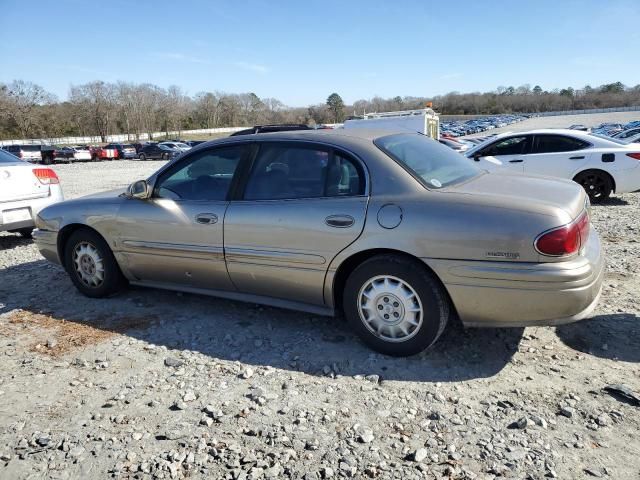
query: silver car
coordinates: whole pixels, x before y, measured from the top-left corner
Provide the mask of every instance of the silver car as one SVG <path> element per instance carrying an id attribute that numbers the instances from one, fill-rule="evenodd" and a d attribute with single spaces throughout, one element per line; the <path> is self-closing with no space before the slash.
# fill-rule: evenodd
<path id="1" fill-rule="evenodd" d="M 65 267 L 78 290 L 91 297 L 111 296 L 126 283 L 206 294 L 329 315 L 342 311 L 356 332 L 373 349 L 391 355 L 412 355 L 434 344 L 454 314 L 468 327 L 550 325 L 584 319 L 594 308 L 600 295 L 604 266 L 599 237 L 589 224 L 589 200 L 580 186 L 568 180 L 482 171 L 466 158 L 422 135 L 358 130 L 319 130 L 237 136 L 201 144 L 144 180 L 134 181 L 126 191 L 108 192 L 57 204 L 40 212 L 34 234 L 42 256 Z"/>

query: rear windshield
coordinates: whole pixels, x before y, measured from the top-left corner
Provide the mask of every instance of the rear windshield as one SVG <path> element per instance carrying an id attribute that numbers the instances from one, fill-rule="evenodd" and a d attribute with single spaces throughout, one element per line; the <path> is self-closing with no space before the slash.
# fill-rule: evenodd
<path id="1" fill-rule="evenodd" d="M 41 151 L 41 145 L 21 145 L 20 148 L 20 150 L 24 151 L 33 152 L 37 152 Z"/>
<path id="2" fill-rule="evenodd" d="M 3 150 L 0 150 L 0 164 L 14 163 L 22 161 L 18 158 L 18 157 Z"/>
<path id="3" fill-rule="evenodd" d="M 122 147 L 125 148 L 136 148 L 133 145 L 129 144 L 123 144 Z"/>
<path id="4" fill-rule="evenodd" d="M 438 189 L 462 182 L 480 174 L 481 170 L 465 157 L 445 146 L 425 136 L 418 134 L 396 134 L 379 138 L 374 141 L 377 147 L 387 154 L 407 169 L 427 187 L 431 189 Z"/>

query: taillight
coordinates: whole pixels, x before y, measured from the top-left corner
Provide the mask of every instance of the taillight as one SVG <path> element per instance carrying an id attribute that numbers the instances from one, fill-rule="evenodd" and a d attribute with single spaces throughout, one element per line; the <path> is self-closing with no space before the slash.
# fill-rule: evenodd
<path id="1" fill-rule="evenodd" d="M 543 255 L 554 256 L 565 256 L 577 253 L 586 242 L 588 238 L 590 229 L 590 225 L 588 213 L 586 211 L 573 222 L 567 225 L 553 229 L 542 234 L 537 238 L 534 244 L 537 251 Z"/>
<path id="2" fill-rule="evenodd" d="M 34 174 L 42 184 L 59 184 L 59 180 L 56 174 L 52 169 L 48 168 L 37 168 L 32 170 Z"/>
<path id="3" fill-rule="evenodd" d="M 640 153 L 627 153 L 627 157 L 628 156 L 637 160 L 640 160 Z"/>
<path id="4" fill-rule="evenodd" d="M 23 152 L 21 151 L 20 150 L 18 156 L 21 160 L 23 157 Z"/>

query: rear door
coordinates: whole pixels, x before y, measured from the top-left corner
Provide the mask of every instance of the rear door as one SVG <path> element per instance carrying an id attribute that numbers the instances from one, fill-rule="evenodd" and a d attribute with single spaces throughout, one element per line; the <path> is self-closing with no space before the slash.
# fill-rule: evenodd
<path id="1" fill-rule="evenodd" d="M 144 200 L 130 198 L 124 202 L 118 214 L 118 238 L 117 254 L 131 274 L 141 281 L 154 284 L 184 286 L 201 289 L 224 290 L 233 290 L 225 265 L 223 246 L 223 223 L 228 203 L 228 196 L 238 168 L 249 147 L 240 145 L 209 148 L 185 157 L 171 166 L 158 176 L 152 197 Z"/>
<path id="2" fill-rule="evenodd" d="M 225 217 L 225 253 L 229 275 L 240 292 L 291 300 L 307 304 L 324 305 L 323 286 L 328 266 L 337 254 L 358 238 L 363 229 L 368 200 L 365 170 L 360 161 L 341 151 L 309 143 L 266 142 L 261 144 L 242 194 L 230 204 Z"/>
<path id="3" fill-rule="evenodd" d="M 478 162 L 480 167 L 488 170 L 492 170 L 504 168 L 518 172 L 524 172 L 524 158 L 530 147 L 532 135 L 516 135 L 497 140 L 474 154 L 473 159 Z"/>
<path id="4" fill-rule="evenodd" d="M 589 150 L 590 144 L 583 140 L 564 135 L 548 134 L 539 134 L 534 137 L 530 153 L 525 156 L 524 171 L 527 173 L 552 176 L 571 179 L 577 171 L 581 170 L 584 165 L 590 160 L 592 154 Z"/>

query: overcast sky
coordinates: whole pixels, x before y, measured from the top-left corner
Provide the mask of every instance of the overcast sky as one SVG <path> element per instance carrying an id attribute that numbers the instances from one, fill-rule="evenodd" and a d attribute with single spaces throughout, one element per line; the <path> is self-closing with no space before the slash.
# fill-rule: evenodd
<path id="1" fill-rule="evenodd" d="M 620 81 L 629 85 L 640 84 L 640 0 L 466 1 L 373 1 L 324 0 L 311 2 L 251 0 L 217 1 L 196 0 L 164 1 L 0 0 L 2 19 L 0 31 L 0 83 L 22 78 L 39 84 L 64 100 L 71 85 L 95 80 L 149 82 L 165 87 L 175 83 L 192 95 L 200 91 L 254 92 L 261 97 L 274 97 L 293 107 L 324 102 L 331 92 L 338 92 L 347 103 L 375 96 L 429 96 L 455 91 L 489 91 L 500 85 L 540 84 L 544 89 L 585 86 Z"/>

